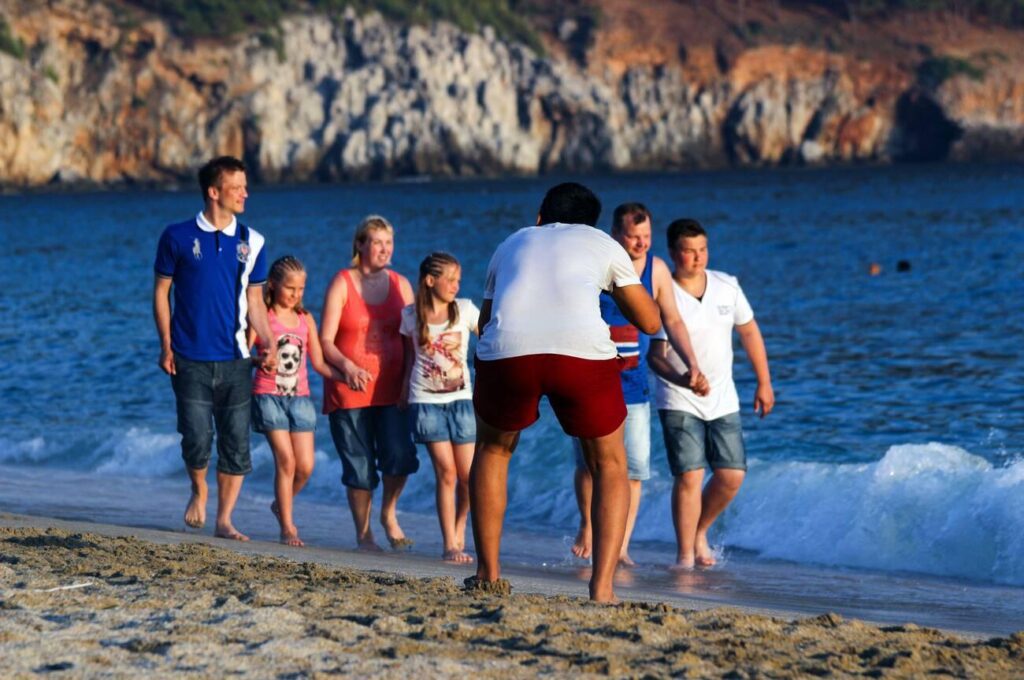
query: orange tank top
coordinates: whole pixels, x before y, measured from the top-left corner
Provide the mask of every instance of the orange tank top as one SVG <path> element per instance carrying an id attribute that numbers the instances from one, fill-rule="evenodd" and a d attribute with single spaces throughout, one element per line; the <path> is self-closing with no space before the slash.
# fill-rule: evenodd
<path id="1" fill-rule="evenodd" d="M 398 274 L 388 270 L 389 290 L 386 298 L 381 304 L 367 305 L 356 289 L 349 271 L 344 269 L 343 274 L 348 289 L 347 300 L 343 308 L 334 343 L 341 353 L 359 366 L 370 372 L 373 377 L 364 392 L 353 391 L 343 382 L 325 379 L 323 412 L 328 413 L 340 409 L 393 405 L 398 402 L 403 374 L 403 344 L 399 331 L 404 303 L 401 294 Z"/>

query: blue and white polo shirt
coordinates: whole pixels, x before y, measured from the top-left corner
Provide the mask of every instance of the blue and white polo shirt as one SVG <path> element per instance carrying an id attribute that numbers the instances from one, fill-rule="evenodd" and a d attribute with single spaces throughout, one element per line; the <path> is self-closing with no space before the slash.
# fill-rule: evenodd
<path id="1" fill-rule="evenodd" d="M 187 359 L 195 361 L 226 361 L 250 357 L 247 342 L 247 286 L 262 284 L 267 278 L 267 265 L 264 251 L 265 239 L 261 234 L 241 224 L 234 217 L 226 228 L 218 231 L 201 212 L 194 219 L 168 226 L 160 237 L 154 266 L 156 275 L 173 280 L 173 308 L 171 324 L 172 350 Z"/>

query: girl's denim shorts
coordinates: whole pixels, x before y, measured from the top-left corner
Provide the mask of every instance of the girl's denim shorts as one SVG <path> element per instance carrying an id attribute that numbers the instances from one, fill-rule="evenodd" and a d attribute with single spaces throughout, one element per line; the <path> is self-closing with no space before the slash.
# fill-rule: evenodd
<path id="1" fill-rule="evenodd" d="M 461 399 L 452 402 L 436 404 L 428 403 L 414 403 L 410 405 L 413 411 L 413 438 L 418 443 L 450 441 L 454 444 L 463 444 L 476 442 L 476 423 L 474 410 L 471 399 Z"/>

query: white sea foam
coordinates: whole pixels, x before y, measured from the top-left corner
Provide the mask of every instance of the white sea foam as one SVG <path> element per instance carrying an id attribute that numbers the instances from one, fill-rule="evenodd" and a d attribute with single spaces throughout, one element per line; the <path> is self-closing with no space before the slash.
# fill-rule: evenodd
<path id="1" fill-rule="evenodd" d="M 47 460 L 54 454 L 51 448 L 43 437 L 34 437 L 34 438 L 22 441 L 16 441 L 5 438 L 0 438 L 0 463 L 14 465 L 27 463 L 34 464 Z"/>
<path id="2" fill-rule="evenodd" d="M 932 443 L 893 446 L 880 461 L 866 464 L 782 463 L 753 462 L 745 485 L 735 503 L 722 518 L 716 540 L 729 545 L 758 551 L 763 557 L 890 570 L 899 570 L 960 577 L 1019 585 L 1024 584 L 1024 461 L 998 468 L 958 447 Z"/>
<path id="3" fill-rule="evenodd" d="M 755 551 L 763 558 L 950 576 L 1024 586 L 1024 460 L 1000 468 L 960 448 L 938 443 L 893 446 L 879 461 L 867 463 L 782 462 L 751 460 L 748 477 L 736 500 L 716 524 L 712 543 Z M 0 440 L 0 464 L 89 469 L 99 473 L 141 477 L 173 477 L 182 473 L 178 434 L 131 427 L 90 451 L 73 452 L 73 444 L 36 437 L 24 441 Z M 577 521 L 572 488 L 572 460 L 561 451 L 550 451 L 511 472 L 508 523 L 543 533 L 566 533 Z M 657 469 L 646 486 L 633 539 L 674 543 L 670 506 L 672 479 Z M 316 449 L 316 470 L 304 494 L 312 500 L 342 503 L 341 469 L 335 452 Z M 403 509 L 432 514 L 434 477 L 427 457 L 421 453 L 421 471 L 412 477 L 402 501 Z M 246 482 L 246 494 L 272 496 L 273 460 L 266 442 L 253 438 L 253 473 Z"/>

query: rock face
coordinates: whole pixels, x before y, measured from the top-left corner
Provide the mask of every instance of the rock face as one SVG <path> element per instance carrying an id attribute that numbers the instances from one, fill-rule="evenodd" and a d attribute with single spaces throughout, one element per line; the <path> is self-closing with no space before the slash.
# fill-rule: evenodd
<path id="1" fill-rule="evenodd" d="M 0 51 L 0 183 L 22 187 L 57 182 L 178 181 L 212 155 L 225 153 L 245 158 L 255 178 L 264 181 L 336 180 L 414 174 L 453 175 L 778 164 L 929 158 L 1024 157 L 1024 73 L 1016 63 L 1001 64 L 979 82 L 957 75 L 931 91 L 917 88 L 911 73 L 805 47 L 770 46 L 733 51 L 712 78 L 692 78 L 677 64 L 643 64 L 597 73 L 569 56 L 542 58 L 527 48 L 498 40 L 490 29 L 470 35 L 442 22 L 429 27 L 391 25 L 378 15 L 285 19 L 276 50 L 253 36 L 230 42 L 182 40 L 157 19 L 139 23 L 104 4 L 75 0 L 0 0 L 0 13 L 26 48 L 22 58 Z"/>

